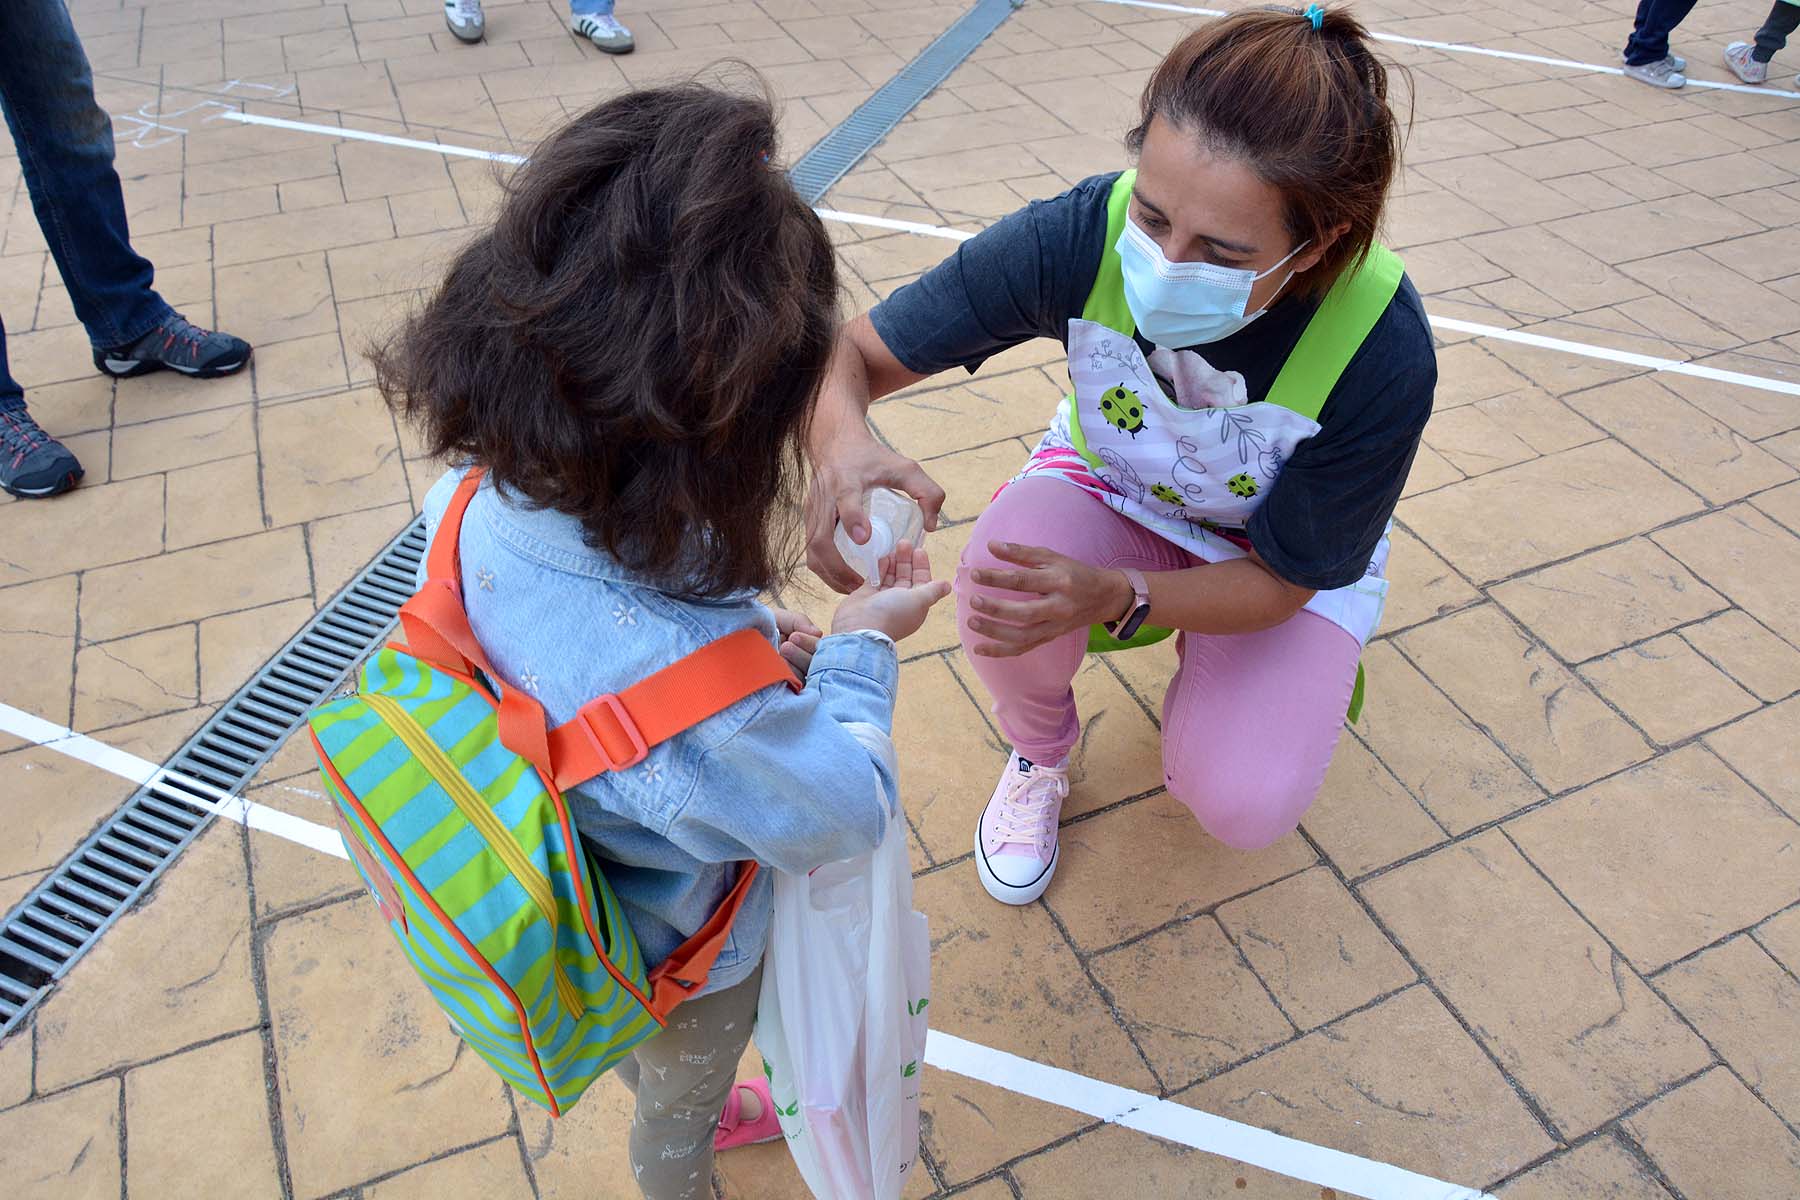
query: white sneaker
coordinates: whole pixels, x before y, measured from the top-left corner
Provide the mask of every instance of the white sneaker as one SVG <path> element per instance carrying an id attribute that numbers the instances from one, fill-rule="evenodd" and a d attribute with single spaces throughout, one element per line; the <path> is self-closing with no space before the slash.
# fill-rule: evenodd
<path id="1" fill-rule="evenodd" d="M 1724 57 L 1726 64 L 1740 80 L 1747 84 L 1758 85 L 1766 82 L 1768 74 L 1768 64 L 1756 61 L 1753 57 L 1754 46 L 1745 42 L 1733 42 L 1726 47 Z"/>
<path id="2" fill-rule="evenodd" d="M 993 898 L 1010 905 L 1025 905 L 1039 898 L 1051 883 L 1059 854 L 1057 838 L 1060 807 L 1070 792 L 1066 764 L 1048 768 L 1014 754 L 1009 757 L 1008 765 L 982 815 L 975 835 L 975 855 L 981 883 Z"/>
<path id="3" fill-rule="evenodd" d="M 595 46 L 605 52 L 613 54 L 623 54 L 631 52 L 635 45 L 632 33 L 610 13 L 581 15 L 574 19 L 573 30 L 579 35 L 587 37 Z"/>
<path id="4" fill-rule="evenodd" d="M 1683 87 L 1687 81 L 1685 75 L 1677 68 L 1673 57 L 1666 57 L 1660 61 L 1639 65 L 1625 65 L 1622 72 L 1625 76 L 1654 87 L 1673 90 Z"/>
<path id="5" fill-rule="evenodd" d="M 466 43 L 474 43 L 482 40 L 485 33 L 485 21 L 481 0 L 444 0 L 446 26 L 457 39 Z"/>

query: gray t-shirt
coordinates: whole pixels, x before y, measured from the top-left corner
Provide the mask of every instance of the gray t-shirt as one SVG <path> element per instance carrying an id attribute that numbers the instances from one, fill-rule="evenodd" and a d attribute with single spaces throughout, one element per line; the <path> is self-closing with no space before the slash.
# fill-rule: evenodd
<path id="1" fill-rule="evenodd" d="M 1297 585 L 1322 591 L 1347 586 L 1362 576 L 1394 510 L 1432 407 L 1437 367 L 1430 328 L 1417 291 L 1404 277 L 1395 296 L 1343 373 L 1318 416 L 1322 431 L 1298 446 L 1246 528 L 1252 545 L 1274 572 Z M 1067 342 L 1068 322 L 1081 315 L 1106 248 L 1107 202 L 1117 173 L 1090 178 L 1054 199 L 1033 202 L 964 243 L 949 258 L 878 305 L 870 316 L 888 350 L 911 371 L 930 375 L 959 365 L 973 371 L 994 353 L 1041 336 Z M 1314 298 L 1295 296 L 1277 301 L 1266 314 L 1229 338 L 1193 348 L 1216 369 L 1241 373 L 1251 402 L 1263 400 L 1318 304 Z"/>

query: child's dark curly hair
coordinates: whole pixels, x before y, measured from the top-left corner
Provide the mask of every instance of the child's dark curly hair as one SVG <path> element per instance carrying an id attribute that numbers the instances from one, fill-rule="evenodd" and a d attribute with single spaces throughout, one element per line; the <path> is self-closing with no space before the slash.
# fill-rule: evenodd
<path id="1" fill-rule="evenodd" d="M 504 489 L 581 520 L 591 543 L 668 590 L 709 599 L 776 584 L 794 564 L 801 453 L 812 405 L 827 368 L 838 320 L 834 249 L 820 221 L 771 161 L 775 147 L 776 115 L 766 94 L 744 96 L 692 83 L 630 92 L 599 104 L 545 141 L 512 179 L 496 224 L 461 252 L 430 302 L 372 355 L 381 392 L 395 408 L 420 424 L 433 455 L 480 464 Z"/>

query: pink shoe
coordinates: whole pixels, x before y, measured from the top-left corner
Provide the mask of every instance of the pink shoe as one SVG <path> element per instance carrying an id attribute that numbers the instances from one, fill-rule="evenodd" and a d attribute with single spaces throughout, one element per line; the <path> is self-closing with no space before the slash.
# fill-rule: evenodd
<path id="1" fill-rule="evenodd" d="M 1059 856 L 1057 835 L 1060 810 L 1070 791 L 1066 762 L 1050 768 L 1013 754 L 982 815 L 975 835 L 975 855 L 980 881 L 992 897 L 1009 905 L 1025 905 L 1039 898 L 1050 884 Z"/>
<path id="2" fill-rule="evenodd" d="M 722 1151 L 748 1145 L 774 1141 L 782 1137 L 782 1131 L 766 1078 L 758 1078 L 739 1082 L 728 1096 L 723 1114 L 715 1132 L 715 1151 Z M 740 1092 L 751 1092 L 761 1102 L 761 1113 L 756 1119 L 748 1121 L 742 1119 Z"/>

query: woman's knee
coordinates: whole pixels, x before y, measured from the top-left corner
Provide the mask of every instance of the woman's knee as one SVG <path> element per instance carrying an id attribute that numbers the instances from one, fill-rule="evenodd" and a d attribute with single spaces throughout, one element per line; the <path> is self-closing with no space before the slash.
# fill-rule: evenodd
<path id="1" fill-rule="evenodd" d="M 1191 767 L 1184 769 L 1165 762 L 1165 782 L 1170 793 L 1193 813 L 1209 836 L 1235 849 L 1252 850 L 1267 847 L 1296 829 L 1300 819 L 1317 794 L 1317 782 L 1286 777 L 1280 772 L 1213 770 Z"/>

